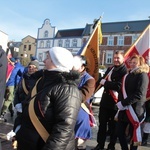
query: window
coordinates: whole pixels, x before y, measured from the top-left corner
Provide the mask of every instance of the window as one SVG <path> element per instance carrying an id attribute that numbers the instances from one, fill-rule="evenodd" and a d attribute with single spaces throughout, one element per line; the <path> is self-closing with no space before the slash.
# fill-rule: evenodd
<path id="1" fill-rule="evenodd" d="M 24 51 L 26 51 L 26 45 L 24 45 Z"/>
<path id="2" fill-rule="evenodd" d="M 73 39 L 72 43 L 72 47 L 77 47 L 77 39 Z"/>
<path id="3" fill-rule="evenodd" d="M 43 60 L 43 53 L 39 53 L 38 56 L 39 63 L 40 62 L 44 61 Z"/>
<path id="4" fill-rule="evenodd" d="M 118 44 L 119 46 L 123 46 L 124 44 L 124 37 L 123 36 L 119 36 L 118 39 Z"/>
<path id="5" fill-rule="evenodd" d="M 40 47 L 43 48 L 44 46 L 44 41 L 41 41 L 40 43 Z"/>
<path id="6" fill-rule="evenodd" d="M 65 40 L 65 47 L 70 47 L 70 40 L 66 39 L 68 40 Z"/>
<path id="7" fill-rule="evenodd" d="M 63 40 L 60 39 L 58 42 L 58 46 L 61 47 L 63 47 Z"/>
<path id="8" fill-rule="evenodd" d="M 28 48 L 29 51 L 31 51 L 31 45 L 29 45 Z"/>
<path id="9" fill-rule="evenodd" d="M 44 33 L 44 37 L 48 37 L 48 32 L 47 29 Z"/>
<path id="10" fill-rule="evenodd" d="M 113 36 L 109 36 L 108 39 L 107 45 L 109 46 L 113 46 L 114 44 L 114 37 Z"/>
<path id="11" fill-rule="evenodd" d="M 49 48 L 50 46 L 50 41 L 46 41 L 46 47 Z"/>
<path id="12" fill-rule="evenodd" d="M 133 35 L 132 38 L 132 44 L 137 40 L 138 36 L 139 35 Z"/>
<path id="13" fill-rule="evenodd" d="M 113 50 L 107 50 L 106 53 L 106 64 L 112 64 L 113 62 Z"/>

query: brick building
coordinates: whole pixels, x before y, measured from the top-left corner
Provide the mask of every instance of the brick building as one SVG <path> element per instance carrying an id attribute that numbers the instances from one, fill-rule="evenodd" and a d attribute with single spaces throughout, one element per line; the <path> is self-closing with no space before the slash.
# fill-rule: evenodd
<path id="1" fill-rule="evenodd" d="M 118 50 L 123 50 L 121 51 L 126 52 L 129 48 L 136 40 L 147 26 L 150 24 L 150 20 L 137 20 L 135 21 L 111 22 L 107 23 L 102 23 L 103 42 L 100 46 L 100 65 L 103 65 L 108 66 L 113 64 L 113 56 L 114 52 Z M 93 24 L 86 24 L 84 28 L 74 29 L 57 30 L 57 28 L 53 26 L 52 27 L 49 19 L 45 19 L 43 24 L 41 28 L 38 29 L 37 42 L 36 52 L 36 56 L 39 60 L 40 61 L 40 65 L 43 65 L 43 60 L 44 60 L 46 56 L 44 52 L 48 50 L 50 47 L 57 46 L 64 47 L 68 49 L 74 54 L 76 54 L 87 40 L 91 33 L 92 33 L 93 27 L 92 29 Z"/>

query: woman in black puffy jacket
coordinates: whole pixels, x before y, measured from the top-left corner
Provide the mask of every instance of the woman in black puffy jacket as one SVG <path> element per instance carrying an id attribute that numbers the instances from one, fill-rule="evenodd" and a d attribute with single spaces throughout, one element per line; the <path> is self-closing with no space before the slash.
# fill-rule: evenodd
<path id="1" fill-rule="evenodd" d="M 23 112 L 21 128 L 19 130 L 16 135 L 16 138 L 18 142 L 18 150 L 75 150 L 75 146 L 74 129 L 79 109 L 81 105 L 82 96 L 81 95 L 75 82 L 75 80 L 79 78 L 79 75 L 70 71 L 73 66 L 73 57 L 70 51 L 63 48 L 57 47 L 52 47 L 48 52 L 47 57 L 44 61 L 46 70 L 44 72 L 42 78 L 39 79 L 35 88 L 37 92 L 36 96 L 35 96 L 33 109 L 35 112 L 37 118 L 41 123 L 48 133 L 46 140 L 44 140 L 36 129 L 33 122 L 34 118 L 30 116 L 31 114 L 29 106 L 33 99 L 29 95 L 28 102 L 26 100 L 23 107 Z"/>

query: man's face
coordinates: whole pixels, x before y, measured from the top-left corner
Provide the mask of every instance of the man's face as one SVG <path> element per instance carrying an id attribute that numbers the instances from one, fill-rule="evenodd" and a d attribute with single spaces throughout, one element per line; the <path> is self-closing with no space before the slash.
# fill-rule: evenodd
<path id="1" fill-rule="evenodd" d="M 124 62 L 124 58 L 122 54 L 115 54 L 114 57 L 114 64 L 115 66 L 119 66 Z"/>
<path id="2" fill-rule="evenodd" d="M 31 65 L 29 65 L 28 68 L 28 73 L 31 74 L 35 73 L 35 72 L 39 70 L 35 67 L 37 66 Z"/>

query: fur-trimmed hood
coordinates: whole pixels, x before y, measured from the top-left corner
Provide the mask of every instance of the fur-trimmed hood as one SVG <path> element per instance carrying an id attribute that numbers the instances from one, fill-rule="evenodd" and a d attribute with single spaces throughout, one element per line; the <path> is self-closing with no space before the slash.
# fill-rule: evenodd
<path id="1" fill-rule="evenodd" d="M 129 70 L 130 73 L 139 74 L 140 73 L 144 73 L 142 72 L 148 73 L 149 71 L 149 66 L 147 64 L 143 64 L 145 65 L 142 65 L 132 70 Z"/>

